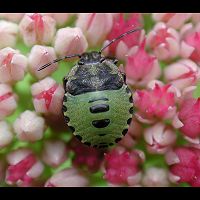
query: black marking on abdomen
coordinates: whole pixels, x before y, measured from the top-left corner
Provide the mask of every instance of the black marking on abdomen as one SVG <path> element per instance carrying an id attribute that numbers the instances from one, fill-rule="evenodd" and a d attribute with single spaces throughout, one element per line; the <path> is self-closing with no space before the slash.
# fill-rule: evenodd
<path id="1" fill-rule="evenodd" d="M 82 137 L 79 135 L 75 135 L 76 138 L 80 141 L 82 141 Z"/>
<path id="2" fill-rule="evenodd" d="M 70 119 L 69 117 L 65 116 L 64 115 L 65 122 L 68 123 L 69 123 Z"/>
<path id="3" fill-rule="evenodd" d="M 64 95 L 63 100 L 65 102 L 67 102 L 67 98 L 66 95 Z"/>
<path id="4" fill-rule="evenodd" d="M 99 136 L 105 136 L 107 134 L 99 134 Z"/>
<path id="5" fill-rule="evenodd" d="M 63 112 L 66 112 L 67 110 L 67 108 L 64 104 L 62 107 Z"/>
<path id="6" fill-rule="evenodd" d="M 129 110 L 129 113 L 132 114 L 134 113 L 134 110 L 132 106 Z"/>
<path id="7" fill-rule="evenodd" d="M 132 94 L 129 98 L 129 102 L 132 103 L 133 103 L 133 99 Z"/>
<path id="8" fill-rule="evenodd" d="M 103 128 L 108 126 L 110 122 L 110 120 L 108 119 L 104 119 L 100 120 L 96 120 L 92 121 L 93 126 L 97 128 Z"/>
<path id="9" fill-rule="evenodd" d="M 129 126 L 132 120 L 132 118 L 129 118 L 127 121 L 127 123 Z"/>
<path id="10" fill-rule="evenodd" d="M 98 98 L 94 98 L 88 101 L 90 102 L 87 103 L 90 103 L 100 100 L 108 101 L 108 98 L 102 97 L 96 97 Z"/>
<path id="11" fill-rule="evenodd" d="M 118 138 L 114 141 L 117 143 L 123 138 Z"/>
<path id="12" fill-rule="evenodd" d="M 127 134 L 128 130 L 129 129 L 124 129 L 122 132 L 123 135 L 125 136 Z"/>
<path id="13" fill-rule="evenodd" d="M 90 110 L 91 113 L 96 113 L 107 112 L 109 109 L 109 105 L 105 104 L 100 104 L 92 106 L 91 105 Z"/>

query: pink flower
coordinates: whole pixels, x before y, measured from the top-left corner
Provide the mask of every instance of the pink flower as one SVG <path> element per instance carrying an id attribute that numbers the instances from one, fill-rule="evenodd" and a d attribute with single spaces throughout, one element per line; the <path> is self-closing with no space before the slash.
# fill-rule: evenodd
<path id="1" fill-rule="evenodd" d="M 9 145 L 12 141 L 13 139 L 13 135 L 10 125 L 7 125 L 9 124 L 5 121 L 0 121 L 0 149 L 5 147 Z"/>
<path id="2" fill-rule="evenodd" d="M 43 13 L 43 16 L 49 16 L 53 18 L 56 22 L 57 26 L 62 26 L 66 24 L 69 20 L 70 18 L 73 14 L 71 13 Z"/>
<path id="3" fill-rule="evenodd" d="M 17 107 L 17 99 L 18 99 L 17 95 L 14 94 L 11 87 L 8 85 L 4 84 L 0 84 L 0 120 L 1 120 L 10 115 L 13 114 Z"/>
<path id="4" fill-rule="evenodd" d="M 84 187 L 89 185 L 89 180 L 80 172 L 75 168 L 70 168 L 59 172 L 55 174 L 45 183 L 45 187 Z"/>
<path id="5" fill-rule="evenodd" d="M 174 91 L 172 91 L 173 88 L 169 85 L 160 86 L 158 85 L 160 84 L 156 83 L 153 85 L 155 86 L 150 89 L 146 90 L 137 90 L 134 95 L 134 99 L 135 105 L 138 110 L 136 114 L 135 114 L 138 120 L 144 123 L 152 123 L 156 121 L 158 119 L 169 119 L 173 117 L 176 111 L 175 98 L 176 97 Z"/>
<path id="6" fill-rule="evenodd" d="M 117 41 L 108 47 L 107 50 L 103 51 L 106 53 L 106 51 L 113 56 L 117 57 L 119 59 L 124 60 L 125 55 L 128 53 L 129 49 L 130 49 L 136 45 L 140 45 L 139 44 L 143 39 L 144 35 L 144 31 L 138 31 L 134 33 L 122 38 L 122 39 Z M 119 16 L 114 19 L 113 26 L 111 32 L 108 34 L 107 39 L 107 40 L 111 41 L 111 40 L 128 31 L 134 28 L 137 28 L 142 27 L 141 18 L 142 18 L 141 14 L 133 13 L 134 14 L 130 14 L 128 20 L 125 20 L 122 13 Z M 105 41 L 104 45 L 109 42 L 107 41 Z"/>
<path id="7" fill-rule="evenodd" d="M 171 28 L 178 29 L 182 27 L 180 26 L 183 26 L 185 22 L 191 18 L 192 14 L 190 13 L 154 13 L 153 12 L 152 17 L 156 22 L 161 22 L 159 21 L 165 22 L 168 27 L 173 27 Z"/>
<path id="8" fill-rule="evenodd" d="M 41 113 L 58 115 L 61 113 L 62 107 L 62 103 L 64 94 L 64 90 L 62 86 L 59 84 L 57 84 L 55 80 L 49 77 L 46 77 L 46 78 L 38 82 L 33 84 L 31 87 L 31 92 L 33 96 L 33 101 L 34 107 L 36 111 Z"/>
<path id="9" fill-rule="evenodd" d="M 28 62 L 27 63 L 27 58 L 23 55 L 19 53 L 20 52 L 9 47 L 7 47 L 5 48 L 0 50 L 0 82 L 3 83 L 8 83 L 13 84 L 23 79 L 25 75 Z"/>
<path id="10" fill-rule="evenodd" d="M 185 139 L 189 140 L 189 142 L 194 143 L 200 143 L 200 102 L 200 98 L 196 99 L 192 98 L 188 98 L 183 101 L 180 107 L 180 109 L 176 116 L 174 117 L 173 124 L 175 127 L 176 128 L 180 128 L 181 131 L 185 137 Z"/>
<path id="11" fill-rule="evenodd" d="M 189 86 L 195 85 L 199 79 L 200 77 L 200 68 L 192 61 L 188 59 L 182 59 L 164 68 L 164 76 L 167 82 L 172 84 L 173 85 L 177 88 L 181 90 Z"/>
<path id="12" fill-rule="evenodd" d="M 184 37 L 181 43 L 181 51 L 180 53 L 183 58 L 188 58 L 199 64 L 200 64 L 200 32 L 200 28 L 197 32 L 197 30 L 191 31 L 188 30 Z"/>
<path id="13" fill-rule="evenodd" d="M 87 40 L 86 39 L 81 29 L 77 27 L 75 28 L 68 27 L 66 28 L 62 28 L 58 30 L 56 34 L 55 39 L 54 47 L 56 52 L 59 56 L 63 56 L 75 54 L 81 54 L 85 52 L 88 46 Z"/>
<path id="14" fill-rule="evenodd" d="M 15 121 L 13 125 L 13 126 L 18 138 L 19 139 L 23 141 L 36 141 L 42 139 L 46 127 L 45 126 L 45 120 L 36 113 L 37 112 L 27 110 L 26 111 L 20 114 L 20 115 Z"/>
<path id="15" fill-rule="evenodd" d="M 171 151 L 166 154 L 166 160 L 167 162 L 170 166 L 170 172 L 169 176 L 170 180 L 171 181 L 175 183 L 181 183 L 185 182 L 189 184 L 194 187 L 199 187 L 200 185 L 200 150 L 198 149 L 193 148 L 189 147 L 179 147 Z"/>
<path id="16" fill-rule="evenodd" d="M 154 27 L 148 34 L 147 37 L 147 44 L 153 51 L 156 57 L 160 60 L 164 60 L 168 61 L 170 59 L 176 58 L 179 54 L 180 49 L 179 40 L 180 40 L 178 32 L 174 29 L 172 28 L 168 28 L 166 24 L 161 22 L 158 22 Z"/>
<path id="17" fill-rule="evenodd" d="M 192 13 L 192 18 L 191 16 L 192 22 L 197 23 L 199 23 L 200 21 L 200 13 Z"/>
<path id="18" fill-rule="evenodd" d="M 87 145 L 83 144 L 76 139 L 74 137 L 71 142 L 70 146 L 72 150 L 75 154 L 73 161 L 73 165 L 77 167 L 87 167 L 87 168 L 90 172 L 94 172 L 98 171 L 102 162 L 103 158 L 103 152 L 98 149 L 86 146 Z"/>
<path id="19" fill-rule="evenodd" d="M 55 30 L 56 23 L 54 19 L 48 16 L 43 16 L 40 14 L 36 13 L 34 14 L 25 14 L 21 21 L 19 25 L 20 32 L 24 41 L 24 43 L 28 46 L 32 46 L 35 44 L 40 44 L 47 45 L 51 43 L 53 39 L 56 29 Z"/>
<path id="20" fill-rule="evenodd" d="M 18 25 L 14 23 L 5 21 L 3 20 L 1 20 L 0 23 L 0 49 L 7 47 L 15 47 L 17 39 L 18 33 Z"/>
<path id="21" fill-rule="evenodd" d="M 174 130 L 169 126 L 167 126 L 164 124 L 160 122 L 144 130 L 144 138 L 147 144 L 147 149 L 150 153 L 163 154 L 167 152 L 171 147 L 171 146 L 175 144 L 176 140 L 176 134 Z"/>
<path id="22" fill-rule="evenodd" d="M 161 70 L 158 61 L 155 56 L 152 56 L 148 54 L 145 50 L 145 39 L 140 46 L 135 48 L 135 53 L 129 54 L 127 58 L 127 62 L 125 68 L 125 70 L 127 78 L 127 84 L 138 86 L 144 86 L 151 80 L 155 79 L 159 77 L 161 73 Z"/>
<path id="23" fill-rule="evenodd" d="M 17 23 L 23 18 L 24 14 L 25 13 L 0 13 L 0 18 L 10 21 Z"/>
<path id="24" fill-rule="evenodd" d="M 109 152 L 105 154 L 105 173 L 104 178 L 109 182 L 116 185 L 127 185 L 132 186 L 138 184 L 141 178 L 141 175 L 139 165 L 140 165 L 142 160 L 141 159 L 138 153 L 138 152 L 132 150 L 130 152 L 120 148 L 118 148 L 113 149 Z"/>
<path id="25" fill-rule="evenodd" d="M 127 133 L 118 144 L 119 144 L 126 148 L 130 148 L 130 149 L 137 143 L 141 136 L 142 132 L 142 128 L 141 124 L 140 124 L 134 119 L 132 119 L 131 124 L 130 123 L 128 131 Z"/>
<path id="26" fill-rule="evenodd" d="M 113 18 L 111 14 L 109 13 L 84 13 L 78 15 L 78 20 L 77 18 L 76 25 L 77 27 L 81 28 L 87 39 L 89 44 L 91 47 L 96 46 L 102 43 L 105 39 L 107 35 L 111 30 L 113 23 Z"/>
<path id="27" fill-rule="evenodd" d="M 167 171 L 164 169 L 156 167 L 152 167 L 148 168 L 145 172 L 144 177 L 143 175 L 142 181 L 143 185 L 147 187 L 147 186 L 150 187 L 164 187 L 169 186 L 169 183 Z"/>
<path id="28" fill-rule="evenodd" d="M 34 183 L 34 180 L 38 178 L 42 173 L 44 168 L 42 164 L 30 150 L 26 149 L 19 149 L 12 152 L 7 155 L 7 160 L 9 165 L 6 172 L 6 183 L 10 185 L 14 185 L 15 184 L 19 186 L 25 186 L 23 187 L 30 186 Z"/>
<path id="29" fill-rule="evenodd" d="M 44 148 L 42 154 L 43 161 L 48 165 L 52 166 L 53 167 L 57 167 L 61 164 L 66 160 L 67 160 L 67 152 L 68 154 L 66 147 L 65 148 L 65 143 L 62 141 L 56 140 L 52 140 L 54 141 L 46 141 L 44 144 Z"/>
<path id="30" fill-rule="evenodd" d="M 33 75 L 39 79 L 41 79 L 45 77 L 50 75 L 57 69 L 58 65 L 57 63 L 52 64 L 51 66 L 44 69 L 40 71 L 38 71 L 39 67 L 43 66 L 43 65 L 52 61 L 56 59 L 56 55 L 55 51 L 53 47 L 49 47 L 45 46 L 44 46 L 37 45 L 33 46 L 30 53 L 28 58 L 29 64 L 29 70 L 31 73 Z"/>

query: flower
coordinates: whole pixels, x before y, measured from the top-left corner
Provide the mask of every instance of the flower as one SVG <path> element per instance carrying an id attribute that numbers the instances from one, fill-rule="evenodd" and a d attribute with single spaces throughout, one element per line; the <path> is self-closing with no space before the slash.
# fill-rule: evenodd
<path id="1" fill-rule="evenodd" d="M 155 167 L 151 167 L 146 170 L 144 175 L 142 179 L 142 183 L 144 186 L 153 187 L 164 187 L 169 186 L 169 183 L 167 170 L 166 170 L 162 168 Z"/>
<path id="2" fill-rule="evenodd" d="M 24 14 L 25 13 L 0 13 L 0 18 L 3 19 L 17 23 L 23 18 Z"/>
<path id="3" fill-rule="evenodd" d="M 142 40 L 143 40 L 144 36 L 144 30 L 142 31 L 138 31 L 134 33 L 122 38 L 122 39 L 115 42 L 107 48 L 108 49 L 104 51 L 106 54 L 106 51 L 113 56 L 117 57 L 119 59 L 123 60 L 125 56 L 131 48 L 135 46 L 135 45 L 139 45 Z M 122 34 L 132 29 L 134 28 L 132 27 L 138 28 L 142 26 L 142 18 L 141 14 L 135 13 L 132 14 L 130 14 L 128 19 L 126 20 L 124 19 L 123 14 L 121 14 L 115 18 L 114 19 L 113 26 L 110 33 L 109 33 L 107 37 L 107 41 L 103 42 L 105 46 L 108 42 Z"/>
<path id="4" fill-rule="evenodd" d="M 148 46 L 152 49 L 154 54 L 159 60 L 163 60 L 167 61 L 171 59 L 175 58 L 179 55 L 180 49 L 180 43 L 179 45 L 180 38 L 179 34 L 175 29 L 167 27 L 167 26 L 165 23 L 159 22 L 154 27 L 148 34 L 147 37 L 147 46 Z"/>
<path id="5" fill-rule="evenodd" d="M 5 84 L 0 84 L 0 120 L 1 120 L 10 115 L 13 114 L 17 107 L 17 99 L 18 99 L 17 95 L 13 93 L 12 89 L 9 85 Z"/>
<path id="6" fill-rule="evenodd" d="M 70 18 L 73 14 L 71 13 L 43 13 L 43 16 L 49 16 L 53 18 L 56 22 L 57 26 L 59 26 L 59 27 L 64 25 L 68 22 Z"/>
<path id="7" fill-rule="evenodd" d="M 7 47 L 15 47 L 17 39 L 18 31 L 18 25 L 14 23 L 2 20 L 0 20 L 0 49 Z"/>
<path id="8" fill-rule="evenodd" d="M 70 144 L 70 147 L 75 154 L 74 158 L 73 159 L 73 165 L 76 167 L 83 167 L 87 168 L 90 172 L 94 172 L 98 171 L 100 167 L 103 160 L 103 152 L 98 149 L 86 146 L 87 145 L 83 144 L 77 140 L 78 139 L 73 138 Z"/>
<path id="9" fill-rule="evenodd" d="M 195 85 L 199 79 L 200 77 L 200 68 L 192 61 L 188 59 L 182 59 L 178 61 L 167 66 L 164 70 L 164 76 L 167 82 L 172 84 L 173 85 L 177 88 L 181 90 L 189 86 Z"/>
<path id="10" fill-rule="evenodd" d="M 135 105 L 138 110 L 136 114 L 135 115 L 139 121 L 143 122 L 144 123 L 152 123 L 156 121 L 158 119 L 169 119 L 173 117 L 176 111 L 176 107 L 175 103 L 176 97 L 175 93 L 172 89 L 171 85 L 168 84 L 160 87 L 158 83 L 155 83 L 153 87 L 151 89 L 145 90 L 137 90 L 134 94 L 134 99 Z"/>
<path id="11" fill-rule="evenodd" d="M 42 16 L 41 14 L 35 13 L 33 14 L 25 14 L 21 21 L 20 22 L 19 27 L 20 33 L 23 39 L 25 44 L 28 46 L 33 46 L 34 44 L 38 44 L 47 45 L 51 43 L 53 39 L 56 29 L 55 30 L 56 22 L 53 18 L 52 18 L 48 16 Z"/>
<path id="12" fill-rule="evenodd" d="M 148 54 L 145 50 L 145 40 L 144 40 L 141 45 L 136 48 L 135 49 L 135 53 L 131 53 L 133 54 L 127 56 L 127 60 L 126 64 L 125 69 L 127 80 L 127 84 L 138 86 L 144 86 L 150 81 L 159 77 L 161 73 L 161 70 L 158 61 L 155 56 L 152 56 Z"/>
<path id="13" fill-rule="evenodd" d="M 175 29 L 178 29 L 182 27 L 186 21 L 190 19 L 192 15 L 191 13 L 154 13 L 153 12 L 152 17 L 156 22 L 161 22 L 159 21 L 165 22 L 168 27 L 171 27 Z"/>
<path id="14" fill-rule="evenodd" d="M 173 127 L 167 126 L 161 122 L 160 122 L 144 130 L 144 138 L 147 144 L 147 150 L 151 153 L 163 154 L 167 152 L 171 147 L 171 146 L 175 144 L 176 140 L 176 134 L 172 128 Z"/>
<path id="15" fill-rule="evenodd" d="M 122 148 L 116 148 L 114 149 L 113 149 L 109 152 L 105 154 L 105 173 L 104 178 L 109 182 L 113 184 L 120 185 L 127 185 L 132 186 L 138 184 L 141 179 L 141 175 L 139 165 L 140 165 L 142 161 L 137 151 L 132 150 L 130 152 Z"/>
<path id="16" fill-rule="evenodd" d="M 38 116 L 36 112 L 27 110 L 26 111 L 20 114 L 20 115 L 15 121 L 13 125 L 15 131 L 18 138 L 19 139 L 23 141 L 29 141 L 33 142 L 42 139 L 45 129 L 45 121 L 42 117 Z"/>
<path id="17" fill-rule="evenodd" d="M 13 134 L 10 126 L 6 121 L 0 121 L 0 149 L 4 147 L 5 147 L 11 143 L 13 138 Z"/>
<path id="18" fill-rule="evenodd" d="M 171 182 L 178 183 L 183 183 L 185 182 L 191 185 L 191 186 L 198 187 L 200 186 L 200 150 L 190 147 L 177 147 L 171 151 L 166 154 L 166 160 L 170 168 L 169 178 Z"/>
<path id="19" fill-rule="evenodd" d="M 200 13 L 192 13 L 192 18 L 191 16 L 192 22 L 197 23 L 199 23 L 200 19 Z"/>
<path id="20" fill-rule="evenodd" d="M 190 31 L 188 30 L 183 37 L 182 41 L 181 42 L 181 48 L 180 55 L 184 58 L 188 58 L 199 64 L 200 64 L 200 49 L 199 45 L 200 41 L 200 27 L 199 30 Z"/>
<path id="21" fill-rule="evenodd" d="M 87 40 L 86 39 L 81 29 L 77 27 L 73 28 L 69 27 L 65 28 L 62 28 L 57 31 L 55 38 L 54 47 L 56 52 L 59 56 L 63 56 L 75 54 L 81 54 L 85 52 L 88 46 Z"/>
<path id="22" fill-rule="evenodd" d="M 44 148 L 42 154 L 42 158 L 44 162 L 48 165 L 49 165 L 53 167 L 57 167 L 61 164 L 66 160 L 67 160 L 67 153 L 68 153 L 64 142 L 60 140 L 54 140 L 50 141 L 45 141 L 44 144 Z"/>
<path id="23" fill-rule="evenodd" d="M 45 77 L 50 75 L 57 69 L 58 65 L 57 63 L 53 63 L 51 66 L 44 69 L 40 71 L 38 71 L 39 67 L 43 66 L 43 65 L 48 63 L 56 59 L 56 54 L 54 48 L 52 47 L 38 45 L 34 45 L 32 48 L 28 58 L 29 64 L 29 68 L 30 73 L 39 79 L 41 79 Z"/>
<path id="24" fill-rule="evenodd" d="M 7 155 L 7 161 L 9 165 L 8 166 L 6 172 L 6 183 L 10 185 L 12 185 L 16 184 L 16 185 L 25 187 L 30 186 L 34 183 L 34 180 L 38 178 L 42 173 L 44 168 L 42 163 L 37 159 L 33 152 L 28 149 L 18 149 L 12 152 Z"/>
<path id="25" fill-rule="evenodd" d="M 45 183 L 45 187 L 83 187 L 88 186 L 89 182 L 89 180 L 80 172 L 75 168 L 68 168 L 70 169 L 63 170 L 55 174 Z"/>
<path id="26" fill-rule="evenodd" d="M 25 75 L 28 62 L 26 57 L 24 55 L 20 54 L 20 52 L 9 47 L 7 47 L 0 50 L 0 82 L 2 83 L 6 83 L 13 84 L 23 79 Z"/>
<path id="27" fill-rule="evenodd" d="M 184 136 L 189 142 L 194 143 L 200 143 L 200 137 L 199 139 L 200 133 L 200 98 L 196 99 L 192 98 L 187 98 L 181 103 L 179 111 L 175 117 L 174 116 L 173 124 L 175 127 L 176 128 L 180 128 L 180 129 Z"/>
<path id="28" fill-rule="evenodd" d="M 139 140 L 142 133 L 142 128 L 141 124 L 140 124 L 133 118 L 129 126 L 127 134 L 126 134 L 118 144 L 119 144 L 126 148 L 130 148 L 131 149 L 138 141 Z"/>
<path id="29" fill-rule="evenodd" d="M 62 105 L 64 93 L 64 91 L 63 87 L 59 84 L 57 84 L 55 80 L 49 77 L 47 77 L 42 80 L 33 84 L 31 87 L 31 92 L 33 96 L 33 102 L 36 112 L 48 114 L 52 114 L 56 115 L 60 114 L 60 113 L 62 109 Z"/>
<path id="30" fill-rule="evenodd" d="M 97 46 L 103 42 L 108 34 L 111 30 L 113 23 L 113 16 L 109 13 L 82 13 L 84 14 L 79 14 L 76 22 L 76 26 L 80 28 L 81 28 L 87 39 L 90 46 L 91 47 Z"/>

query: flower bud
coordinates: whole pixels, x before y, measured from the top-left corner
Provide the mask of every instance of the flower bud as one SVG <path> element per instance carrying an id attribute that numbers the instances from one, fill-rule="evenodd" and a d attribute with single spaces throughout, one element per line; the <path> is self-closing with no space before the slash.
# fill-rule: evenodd
<path id="1" fill-rule="evenodd" d="M 11 143 L 13 138 L 13 134 L 11 130 L 11 128 L 8 124 L 8 123 L 4 121 L 0 121 L 0 149 L 4 147 L 5 147 Z"/>

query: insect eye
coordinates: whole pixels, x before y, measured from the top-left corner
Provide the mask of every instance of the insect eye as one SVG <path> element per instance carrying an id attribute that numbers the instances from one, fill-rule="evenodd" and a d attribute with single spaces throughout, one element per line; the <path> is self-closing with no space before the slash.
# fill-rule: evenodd
<path id="1" fill-rule="evenodd" d="M 84 65 L 84 61 L 83 60 L 79 60 L 78 63 L 80 65 Z"/>

